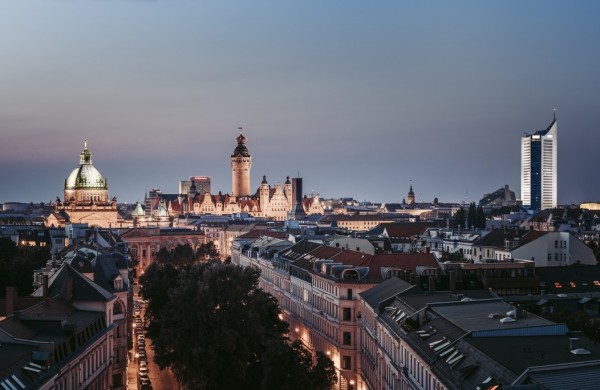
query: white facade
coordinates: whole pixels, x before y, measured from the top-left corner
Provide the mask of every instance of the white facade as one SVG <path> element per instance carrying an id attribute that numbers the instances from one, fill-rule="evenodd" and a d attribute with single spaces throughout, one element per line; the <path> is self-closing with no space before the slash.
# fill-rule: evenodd
<path id="1" fill-rule="evenodd" d="M 555 208 L 557 205 L 557 122 L 555 118 L 552 123 L 546 130 L 528 134 L 521 138 L 521 198 L 524 206 L 539 209 Z"/>
<path id="2" fill-rule="evenodd" d="M 539 238 L 512 250 L 511 255 L 516 260 L 530 260 L 535 261 L 535 267 L 566 266 L 575 264 L 592 265 L 597 264 L 593 251 L 586 245 L 568 232 L 549 232 Z"/>

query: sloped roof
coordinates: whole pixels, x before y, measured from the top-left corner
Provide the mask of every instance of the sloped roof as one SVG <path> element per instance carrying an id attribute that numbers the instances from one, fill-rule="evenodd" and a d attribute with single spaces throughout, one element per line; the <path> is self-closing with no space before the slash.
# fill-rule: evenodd
<path id="1" fill-rule="evenodd" d="M 321 244 L 314 243 L 305 239 L 304 239 L 289 248 L 288 248 L 280 253 L 280 257 L 290 261 L 294 261 L 296 260 L 305 254 L 310 252 L 320 247 Z"/>
<path id="2" fill-rule="evenodd" d="M 380 303 L 404 291 L 413 287 L 411 284 L 397 277 L 392 277 L 387 279 L 381 283 L 367 290 L 360 293 L 359 294 L 366 303 L 378 313 Z"/>
<path id="3" fill-rule="evenodd" d="M 63 263 L 60 269 L 49 278 L 48 297 L 59 297 L 65 301 L 101 301 L 103 302 L 110 301 L 116 298 L 114 295 L 78 272 L 67 263 Z M 43 297 L 43 286 L 32 293 L 32 296 Z"/>

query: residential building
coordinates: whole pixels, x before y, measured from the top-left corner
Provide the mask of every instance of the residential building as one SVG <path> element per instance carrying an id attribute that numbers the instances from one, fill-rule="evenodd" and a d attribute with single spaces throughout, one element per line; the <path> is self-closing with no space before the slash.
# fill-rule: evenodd
<path id="1" fill-rule="evenodd" d="M 575 237 L 572 233 L 566 232 L 541 232 L 539 237 L 511 250 L 511 257 L 515 259 L 528 260 L 535 261 L 536 267 L 559 266 L 567 266 L 576 264 L 589 265 L 596 265 L 597 261 L 591 248 Z"/>
<path id="2" fill-rule="evenodd" d="M 444 292 L 423 294 L 399 281 L 389 280 L 361 294 L 361 308 L 363 315 L 360 323 L 361 377 L 358 389 L 388 390 L 395 389 L 464 389 L 529 388 L 559 389 L 572 388 L 593 388 L 600 377 L 600 364 L 597 359 L 600 347 L 590 340 L 570 332 L 566 325 L 554 323 L 527 312 L 520 306 L 508 304 L 500 299 L 474 299 Z"/>
<path id="3" fill-rule="evenodd" d="M 195 252 L 199 246 L 206 243 L 206 238 L 204 232 L 196 230 L 184 228 L 143 228 L 141 227 L 125 230 L 120 234 L 120 238 L 123 242 L 127 243 L 132 259 L 138 262 L 138 269 L 137 274 L 140 275 L 152 262 L 156 260 L 156 255 L 161 248 L 164 248 L 171 252 L 179 245 L 189 245 Z"/>
<path id="4" fill-rule="evenodd" d="M 400 273 L 407 272 L 414 276 L 436 276 L 441 270 L 433 255 L 429 254 L 384 254 L 374 255 L 318 244 L 303 240 L 293 245 L 280 240 L 262 238 L 253 242 L 240 247 L 239 259 L 233 261 L 240 265 L 258 267 L 261 271 L 261 286 L 277 298 L 283 317 L 290 325 L 290 336 L 301 341 L 312 352 L 321 351 L 327 354 L 333 361 L 338 374 L 338 389 L 349 389 L 358 384 L 360 375 L 360 345 L 357 325 L 361 317 L 358 294 Z"/>

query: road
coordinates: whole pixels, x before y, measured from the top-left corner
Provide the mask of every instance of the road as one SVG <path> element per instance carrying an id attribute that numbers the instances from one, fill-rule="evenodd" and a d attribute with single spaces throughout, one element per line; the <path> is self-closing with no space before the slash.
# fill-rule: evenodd
<path id="1" fill-rule="evenodd" d="M 152 342 L 150 339 L 146 338 L 146 349 L 148 370 L 148 374 L 153 389 L 157 390 L 168 389 L 178 389 L 179 387 L 174 375 L 170 369 L 161 370 L 154 361 L 154 352 L 151 346 Z M 138 390 L 138 385 L 139 363 L 140 358 L 136 356 L 137 346 L 137 336 L 134 331 L 134 348 L 129 351 L 129 362 L 127 372 L 127 390 Z M 138 286 L 134 284 L 134 300 L 138 300 L 137 290 Z M 144 305 L 141 305 L 140 314 L 143 320 L 145 309 Z"/>

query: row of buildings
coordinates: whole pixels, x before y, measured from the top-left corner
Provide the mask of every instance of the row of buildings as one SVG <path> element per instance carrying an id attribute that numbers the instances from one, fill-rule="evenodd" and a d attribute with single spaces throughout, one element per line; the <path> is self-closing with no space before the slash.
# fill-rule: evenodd
<path id="1" fill-rule="evenodd" d="M 35 289 L 31 296 L 21 297 L 14 287 L 6 287 L 6 298 L 0 300 L 0 386 L 4 389 L 46 389 L 50 390 L 89 389 L 127 389 L 128 352 L 131 347 L 132 308 L 131 269 L 125 245 L 101 248 L 97 245 L 92 248 L 88 246 L 66 250 L 48 262 L 46 266 L 34 272 L 33 278 Z"/>
<path id="2" fill-rule="evenodd" d="M 600 347 L 576 332 L 571 332 L 564 323 L 556 323 L 544 318 L 555 310 L 570 310 L 598 317 L 600 311 L 600 273 L 597 266 L 539 267 L 531 261 L 513 259 L 500 261 L 444 263 L 430 251 L 372 254 L 347 248 L 334 239 L 326 245 L 310 238 L 285 237 L 279 232 L 247 232 L 232 241 L 232 261 L 244 267 L 255 267 L 261 271 L 260 286 L 277 298 L 285 320 L 289 323 L 292 338 L 300 340 L 312 351 L 322 351 L 332 358 L 338 374 L 338 389 L 494 389 L 499 388 L 544 389 L 593 388 L 600 377 Z"/>
<path id="3" fill-rule="evenodd" d="M 128 210 L 120 210 L 115 196 L 110 199 L 108 181 L 92 163 L 92 154 L 85 140 L 78 164 L 65 179 L 63 200 L 56 198 L 55 209 L 45 219 L 46 226 L 63 226 L 69 223 L 84 223 L 101 227 L 164 226 L 174 226 L 178 215 L 231 215 L 246 213 L 254 217 L 283 221 L 289 219 L 289 213 L 298 216 L 325 213 L 328 208 L 316 193 L 307 198 L 302 191 L 302 179 L 287 177 L 284 183 L 270 186 L 265 175 L 257 190 L 253 193 L 250 179 L 252 157 L 246 145 L 246 138 L 240 131 L 235 149 L 230 157 L 232 176 L 231 194 L 211 194 L 210 177 L 196 176 L 180 183 L 179 194 L 165 194 L 156 189 L 147 194 L 143 207 L 140 203 Z M 541 209 L 557 207 L 557 123 L 555 117 L 550 126 L 545 130 L 529 134 L 522 138 L 522 158 L 521 181 L 523 205 L 533 209 Z M 458 209 L 457 205 L 441 205 L 436 198 L 432 203 L 418 203 L 411 184 L 406 200 L 399 204 L 383 204 L 378 211 L 382 213 L 399 211 L 412 216 L 422 216 L 430 218 L 451 217 Z M 365 212 L 374 210 L 366 208 Z"/>

